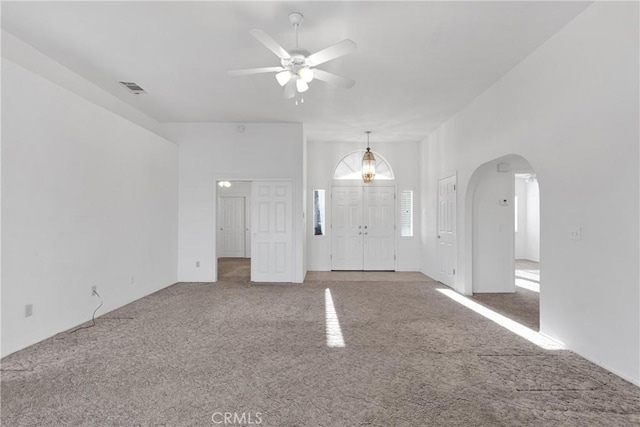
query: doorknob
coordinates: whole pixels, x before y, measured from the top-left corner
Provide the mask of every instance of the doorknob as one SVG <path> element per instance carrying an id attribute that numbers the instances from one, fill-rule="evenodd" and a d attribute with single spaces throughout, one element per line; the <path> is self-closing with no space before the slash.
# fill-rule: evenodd
<path id="1" fill-rule="evenodd" d="M 223 229 L 221 226 L 220 230 L 222 231 Z"/>
<path id="2" fill-rule="evenodd" d="M 360 235 L 362 235 L 362 232 L 357 233 Z M 366 234 L 366 233 L 365 232 L 365 234 Z"/>
<path id="3" fill-rule="evenodd" d="M 442 236 L 438 235 L 437 238 L 440 239 L 441 237 Z"/>
<path id="4" fill-rule="evenodd" d="M 358 226 L 358 229 L 361 229 L 362 227 L 363 226 Z"/>
<path id="5" fill-rule="evenodd" d="M 367 229 L 368 228 L 365 224 L 364 228 Z"/>
<path id="6" fill-rule="evenodd" d="M 363 233 L 366 235 L 369 233 L 367 232 Z"/>

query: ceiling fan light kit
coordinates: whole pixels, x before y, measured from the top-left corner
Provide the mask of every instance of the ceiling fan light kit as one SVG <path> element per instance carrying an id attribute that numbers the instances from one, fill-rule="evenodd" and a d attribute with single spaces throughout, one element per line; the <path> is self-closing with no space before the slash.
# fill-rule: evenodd
<path id="1" fill-rule="evenodd" d="M 291 78 L 292 76 L 291 72 L 289 70 L 285 70 L 276 74 L 276 78 L 279 84 L 284 87 Z"/>
<path id="2" fill-rule="evenodd" d="M 289 20 L 295 29 L 296 37 L 296 47 L 287 51 L 265 32 L 257 29 L 250 30 L 250 34 L 280 58 L 281 67 L 267 67 L 228 71 L 229 75 L 236 76 L 276 72 L 275 78 L 280 86 L 284 87 L 284 99 L 296 98 L 296 105 L 305 102 L 301 95 L 309 89 L 309 83 L 315 79 L 337 86 L 345 88 L 354 87 L 355 81 L 315 68 L 319 65 L 355 51 L 357 47 L 353 40 L 346 39 L 313 54 L 306 50 L 298 47 L 298 30 L 304 19 L 302 13 L 294 12 L 289 15 Z"/>

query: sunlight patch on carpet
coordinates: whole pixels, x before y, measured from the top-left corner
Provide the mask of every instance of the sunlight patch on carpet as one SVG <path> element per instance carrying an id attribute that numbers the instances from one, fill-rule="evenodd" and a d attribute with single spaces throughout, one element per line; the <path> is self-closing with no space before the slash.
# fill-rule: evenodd
<path id="1" fill-rule="evenodd" d="M 344 341 L 340 325 L 333 301 L 330 289 L 328 287 L 325 291 L 325 303 L 326 325 L 326 343 L 328 347 L 345 347 Z"/>
<path id="2" fill-rule="evenodd" d="M 565 348 L 563 344 L 522 325 L 490 309 L 481 305 L 450 289 L 436 289 L 441 293 L 479 314 L 503 327 L 535 344 L 544 349 L 551 350 L 560 350 Z"/>
<path id="3" fill-rule="evenodd" d="M 521 279 L 516 277 L 515 281 L 515 285 L 518 287 L 539 293 L 540 291 L 540 287 L 539 283 L 524 279 Z"/>

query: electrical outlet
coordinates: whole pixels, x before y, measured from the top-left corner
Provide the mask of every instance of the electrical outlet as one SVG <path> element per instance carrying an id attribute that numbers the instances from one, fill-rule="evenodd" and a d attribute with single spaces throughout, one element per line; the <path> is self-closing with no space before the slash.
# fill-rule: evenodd
<path id="1" fill-rule="evenodd" d="M 91 295 L 94 296 L 94 295 L 96 296 L 98 295 L 97 290 L 97 286 L 92 286 L 91 289 Z"/>
<path id="2" fill-rule="evenodd" d="M 31 317 L 33 314 L 33 304 L 29 304 L 25 305 L 25 317 Z"/>
<path id="3" fill-rule="evenodd" d="M 196 261 L 195 266 L 197 267 L 195 268 L 200 268 L 200 261 Z"/>

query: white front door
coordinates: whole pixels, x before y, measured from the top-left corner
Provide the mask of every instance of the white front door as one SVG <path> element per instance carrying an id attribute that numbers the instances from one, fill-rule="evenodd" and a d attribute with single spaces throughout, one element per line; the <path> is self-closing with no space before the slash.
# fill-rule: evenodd
<path id="1" fill-rule="evenodd" d="M 220 223 L 219 227 L 220 245 L 219 257 L 245 257 L 246 226 L 245 213 L 245 196 L 220 196 Z"/>
<path id="2" fill-rule="evenodd" d="M 252 182 L 252 189 L 251 220 L 252 224 L 251 257 L 251 280 L 255 282 L 292 282 L 292 271 L 293 257 L 292 244 L 292 186 L 290 182 Z"/>
<path id="3" fill-rule="evenodd" d="M 332 198 L 332 270 L 363 270 L 363 223 L 362 187 L 333 187 Z"/>
<path id="4" fill-rule="evenodd" d="M 332 270 L 395 270 L 395 187 L 332 187 Z"/>
<path id="5" fill-rule="evenodd" d="M 364 270 L 395 270 L 395 208 L 395 189 L 392 187 L 364 187 Z"/>
<path id="6" fill-rule="evenodd" d="M 452 176 L 438 181 L 438 184 L 438 255 L 438 261 L 439 281 L 453 287 L 455 284 L 455 270 L 456 266 L 455 239 L 456 203 L 456 176 Z"/>

